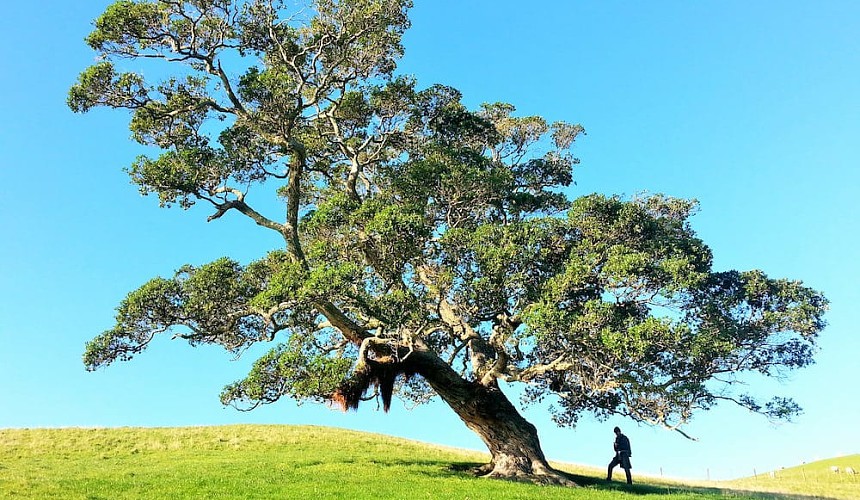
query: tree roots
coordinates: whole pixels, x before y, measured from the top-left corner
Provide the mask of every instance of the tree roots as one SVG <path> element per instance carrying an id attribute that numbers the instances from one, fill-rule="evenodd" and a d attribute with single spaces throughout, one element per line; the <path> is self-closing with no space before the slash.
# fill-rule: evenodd
<path id="1" fill-rule="evenodd" d="M 474 468 L 472 472 L 477 476 L 484 478 L 508 480 L 533 484 L 570 487 L 576 487 L 580 486 L 564 473 L 548 467 L 541 467 L 535 468 L 532 472 L 528 472 L 516 469 L 508 469 L 496 466 L 491 463 Z"/>

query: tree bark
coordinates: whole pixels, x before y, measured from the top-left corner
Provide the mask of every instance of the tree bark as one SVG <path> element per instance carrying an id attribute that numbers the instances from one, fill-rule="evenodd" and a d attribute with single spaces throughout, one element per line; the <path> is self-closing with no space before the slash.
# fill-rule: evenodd
<path id="1" fill-rule="evenodd" d="M 418 372 L 469 428 L 481 438 L 491 454 L 491 462 L 477 470 L 482 476 L 518 480 L 536 483 L 572 486 L 577 486 L 568 476 L 554 469 L 548 464 L 541 448 L 536 428 L 521 415 L 495 382 L 488 386 L 465 380 L 446 363 L 431 353 L 417 356 Z"/>

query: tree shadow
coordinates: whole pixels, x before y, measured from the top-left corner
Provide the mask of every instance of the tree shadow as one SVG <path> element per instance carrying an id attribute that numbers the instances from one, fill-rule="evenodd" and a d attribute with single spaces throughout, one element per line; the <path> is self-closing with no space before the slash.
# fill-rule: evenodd
<path id="1" fill-rule="evenodd" d="M 658 484 L 647 482 L 636 482 L 632 485 L 628 485 L 622 481 L 607 481 L 603 478 L 572 473 L 556 469 L 560 473 L 581 487 L 598 490 L 609 491 L 616 491 L 634 495 L 663 495 L 694 494 L 711 495 L 719 497 L 742 498 L 761 500 L 837 500 L 829 497 L 758 491 L 739 489 L 685 485 L 671 484 Z M 440 470 L 438 476 L 448 475 L 464 477 L 474 477 L 473 471 L 485 464 L 478 462 L 452 462 L 447 466 L 448 474 Z"/>

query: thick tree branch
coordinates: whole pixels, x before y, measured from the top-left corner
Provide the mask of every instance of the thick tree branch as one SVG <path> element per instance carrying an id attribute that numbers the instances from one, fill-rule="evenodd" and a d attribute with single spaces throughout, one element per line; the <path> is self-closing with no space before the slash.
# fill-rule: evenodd
<path id="1" fill-rule="evenodd" d="M 301 204 L 301 185 L 307 158 L 307 153 L 304 145 L 295 139 L 288 139 L 292 154 L 290 160 L 290 166 L 288 174 L 287 195 L 287 223 L 285 227 L 289 245 L 288 250 L 296 261 L 307 268 L 308 264 L 303 252 L 299 235 L 299 215 Z"/>
<path id="2" fill-rule="evenodd" d="M 277 232 L 286 238 L 288 233 L 285 226 L 265 217 L 245 203 L 244 198 L 244 193 L 234 189 L 226 188 L 221 187 L 213 190 L 213 194 L 222 193 L 230 193 L 236 196 L 237 199 L 228 201 L 221 203 L 209 198 L 205 198 L 216 207 L 217 212 L 206 219 L 208 223 L 221 217 L 231 209 L 235 209 L 244 215 L 252 219 L 256 224 Z"/>

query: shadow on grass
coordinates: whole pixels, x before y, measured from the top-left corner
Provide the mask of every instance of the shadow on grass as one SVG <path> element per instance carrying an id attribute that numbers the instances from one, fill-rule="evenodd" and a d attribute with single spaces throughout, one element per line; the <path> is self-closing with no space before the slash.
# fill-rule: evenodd
<path id="1" fill-rule="evenodd" d="M 745 490 L 739 489 L 663 484 L 656 484 L 645 482 L 635 483 L 631 485 L 618 481 L 607 481 L 603 478 L 574 474 L 556 469 L 560 473 L 581 487 L 598 490 L 622 492 L 635 495 L 669 495 L 693 493 L 718 497 L 727 497 L 746 498 L 760 500 L 826 500 L 828 497 Z M 444 475 L 474 477 L 473 471 L 485 464 L 476 462 L 455 462 L 448 465 L 446 475 L 443 471 L 439 471 L 439 477 Z"/>
<path id="2" fill-rule="evenodd" d="M 648 478 L 628 486 L 622 481 L 607 481 L 599 476 L 576 474 L 556 469 L 560 473 L 581 487 L 603 491 L 615 491 L 632 495 L 665 496 L 683 494 L 696 494 L 705 495 L 715 498 L 732 498 L 762 500 L 824 500 L 830 497 L 759 491 L 740 489 L 649 482 Z M 368 461 L 348 458 L 339 461 L 345 464 L 362 464 L 383 467 L 410 468 L 410 474 L 416 474 L 431 478 L 455 477 L 460 478 L 476 478 L 475 471 L 486 463 L 469 461 L 455 462 L 438 459 L 381 458 Z M 310 466 L 332 462 L 328 461 L 311 461 L 303 465 Z M 495 481 L 501 479 L 487 479 Z"/>

